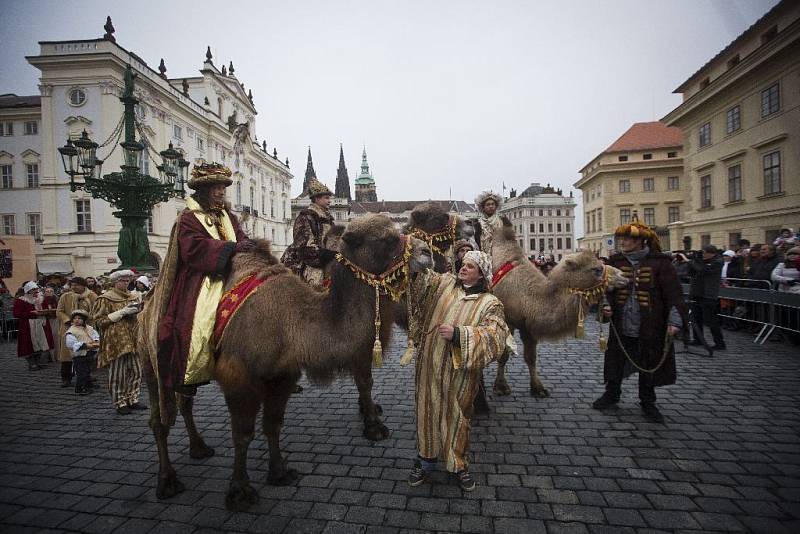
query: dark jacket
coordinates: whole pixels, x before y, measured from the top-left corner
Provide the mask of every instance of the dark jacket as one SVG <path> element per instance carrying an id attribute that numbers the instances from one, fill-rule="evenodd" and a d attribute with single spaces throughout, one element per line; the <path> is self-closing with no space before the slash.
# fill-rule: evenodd
<path id="1" fill-rule="evenodd" d="M 607 297 L 613 312 L 612 320 L 615 331 L 621 334 L 624 305 L 633 290 L 638 301 L 641 318 L 638 355 L 636 355 L 637 365 L 646 369 L 655 368 L 661 360 L 663 354 L 666 331 L 671 310 L 674 306 L 679 312 L 685 323 L 686 307 L 675 268 L 666 254 L 650 252 L 634 270 L 623 254 L 615 254 L 608 260 L 611 266 L 621 269 L 632 283 L 625 288 L 613 290 Z M 625 366 L 626 358 L 617 335 L 611 333 L 604 363 L 604 382 L 618 375 L 619 366 Z M 659 386 L 674 384 L 676 380 L 676 367 L 674 355 L 674 346 L 670 348 L 663 365 L 652 376 L 652 385 Z"/>
<path id="2" fill-rule="evenodd" d="M 708 260 L 693 260 L 689 263 L 690 285 L 690 296 L 694 299 L 704 298 L 705 299 L 718 299 L 723 261 L 719 256 L 715 256 Z"/>
<path id="3" fill-rule="evenodd" d="M 751 270 L 749 278 L 756 280 L 760 280 L 771 281 L 771 276 L 772 272 L 781 260 L 776 253 L 772 258 L 765 259 L 761 259 L 754 264 Z M 758 288 L 766 288 L 764 284 L 759 284 Z"/>
<path id="4" fill-rule="evenodd" d="M 729 262 L 726 274 L 726 279 L 740 279 L 745 278 L 743 270 L 743 262 L 741 257 L 733 257 L 731 261 Z M 729 282 L 730 285 L 738 285 L 742 282 L 735 280 Z"/>

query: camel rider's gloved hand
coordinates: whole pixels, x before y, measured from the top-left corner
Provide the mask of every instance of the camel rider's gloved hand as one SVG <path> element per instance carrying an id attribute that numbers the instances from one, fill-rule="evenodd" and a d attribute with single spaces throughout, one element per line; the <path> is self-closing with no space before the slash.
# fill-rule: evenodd
<path id="1" fill-rule="evenodd" d="M 125 317 L 130 315 L 134 315 L 139 312 L 139 307 L 135 304 L 128 304 L 127 306 L 121 309 L 108 314 L 108 319 L 113 322 L 117 322 Z"/>
<path id="2" fill-rule="evenodd" d="M 320 261 L 323 265 L 326 264 L 334 259 L 336 255 L 336 252 L 330 249 L 320 248 L 319 251 L 319 255 Z"/>
<path id="3" fill-rule="evenodd" d="M 255 243 L 251 240 L 247 239 L 236 243 L 234 250 L 235 253 L 250 252 L 255 248 Z"/>

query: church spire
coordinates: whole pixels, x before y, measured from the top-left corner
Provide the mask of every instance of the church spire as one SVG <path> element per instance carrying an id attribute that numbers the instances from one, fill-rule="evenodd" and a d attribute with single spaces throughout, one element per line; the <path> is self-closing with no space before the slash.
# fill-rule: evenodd
<path id="1" fill-rule="evenodd" d="M 308 189 L 309 182 L 313 179 L 316 180 L 317 178 L 313 165 L 311 150 L 309 145 L 308 149 L 307 166 L 304 179 L 303 186 L 303 193 L 305 193 Z"/>
<path id="2" fill-rule="evenodd" d="M 356 195 L 356 200 L 362 202 L 377 201 L 375 180 L 370 172 L 365 146 L 362 152 L 361 172 L 355 181 Z"/>
<path id="3" fill-rule="evenodd" d="M 342 145 L 340 142 L 340 155 L 335 187 L 335 198 L 347 198 L 348 200 L 352 200 L 350 188 L 348 172 L 345 164 Z"/>

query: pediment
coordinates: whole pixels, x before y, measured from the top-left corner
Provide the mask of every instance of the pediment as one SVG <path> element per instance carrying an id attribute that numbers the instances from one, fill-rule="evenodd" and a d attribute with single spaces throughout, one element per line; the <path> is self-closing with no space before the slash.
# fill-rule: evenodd
<path id="1" fill-rule="evenodd" d="M 219 81 L 227 91 L 234 94 L 248 108 L 255 113 L 255 107 L 250 101 L 247 94 L 240 84 L 235 79 L 231 79 L 218 75 L 217 78 Z"/>
<path id="2" fill-rule="evenodd" d="M 11 154 L 5 151 L 0 150 L 0 159 L 6 159 L 13 160 L 14 158 L 15 157 Z"/>
<path id="3" fill-rule="evenodd" d="M 22 158 L 39 158 L 40 154 L 31 149 L 28 149 L 21 153 Z"/>
<path id="4" fill-rule="evenodd" d="M 87 125 L 91 125 L 92 121 L 84 116 L 78 115 L 80 116 L 69 116 L 64 119 L 64 123 L 70 126 L 77 123 L 81 123 Z"/>

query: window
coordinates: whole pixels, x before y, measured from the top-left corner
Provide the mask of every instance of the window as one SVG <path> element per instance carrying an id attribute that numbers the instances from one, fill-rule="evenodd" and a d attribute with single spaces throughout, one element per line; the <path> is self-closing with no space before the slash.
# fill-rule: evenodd
<path id="1" fill-rule="evenodd" d="M 4 123 L 0 123 L 0 136 L 13 136 L 13 122 L 2 122 Z"/>
<path id="2" fill-rule="evenodd" d="M 643 190 L 646 192 L 651 192 L 655 191 L 654 182 L 654 178 L 644 178 L 643 183 Z"/>
<path id="3" fill-rule="evenodd" d="M 704 247 L 710 245 L 711 243 L 710 235 L 708 234 L 704 234 L 700 236 L 701 246 L 702 247 Z"/>
<path id="4" fill-rule="evenodd" d="M 566 230 L 567 232 L 571 232 L 571 223 L 567 222 L 566 225 Z M 600 210 L 598 210 L 598 221 L 600 218 Z"/>
<path id="5" fill-rule="evenodd" d="M 235 197 L 235 204 L 239 206 L 241 206 L 242 202 L 242 193 L 241 182 L 237 182 L 236 184 Z M 241 207 L 237 208 L 241 210 Z"/>
<path id="6" fill-rule="evenodd" d="M 275 216 L 275 212 L 274 199 L 270 199 L 270 215 L 273 219 Z"/>
<path id="7" fill-rule="evenodd" d="M 13 188 L 13 180 L 12 165 L 0 165 L 0 174 L 2 177 L 2 189 L 9 189 Z"/>
<path id="8" fill-rule="evenodd" d="M 705 175 L 700 178 L 701 208 L 710 208 L 712 204 L 711 203 L 711 175 Z"/>
<path id="9" fill-rule="evenodd" d="M 535 224 L 531 223 L 530 226 L 530 233 L 535 233 Z"/>
<path id="10" fill-rule="evenodd" d="M 544 251 L 545 249 L 545 240 L 544 238 L 540 238 L 539 241 L 539 251 Z"/>
<path id="11" fill-rule="evenodd" d="M 781 180 L 780 157 L 780 152 L 776 151 L 763 156 L 764 194 L 767 195 L 781 192 Z"/>
<path id="12" fill-rule="evenodd" d="M 591 224 L 587 229 L 587 231 L 595 232 L 596 230 L 596 213 L 592 211 L 591 218 Z"/>
<path id="13" fill-rule="evenodd" d="M 68 101 L 70 105 L 75 106 L 80 106 L 84 104 L 86 100 L 86 94 L 84 90 L 79 88 L 74 88 L 69 91 L 68 96 Z"/>
<path id="14" fill-rule="evenodd" d="M 563 249 L 563 239 L 559 237 L 556 241 L 556 248 L 559 249 Z"/>
<path id="15" fill-rule="evenodd" d="M 3 228 L 3 235 L 15 235 L 16 231 L 15 230 L 15 215 L 11 214 L 2 216 Z"/>
<path id="16" fill-rule="evenodd" d="M 251 185 L 249 189 L 250 196 L 250 200 L 249 205 L 251 209 L 251 212 L 254 208 L 255 204 L 255 188 Z"/>
<path id="17" fill-rule="evenodd" d="M 630 192 L 630 180 L 619 180 L 619 192 L 622 193 L 626 193 Z"/>
<path id="18" fill-rule="evenodd" d="M 728 202 L 734 202 L 742 200 L 742 180 L 741 165 L 738 164 L 728 168 Z"/>
<path id="19" fill-rule="evenodd" d="M 182 127 L 174 123 L 173 128 L 173 137 L 176 139 L 182 140 L 183 133 L 182 128 Z"/>
<path id="20" fill-rule="evenodd" d="M 643 160 L 651 160 L 652 158 L 652 153 L 644 153 L 642 157 Z"/>
<path id="21" fill-rule="evenodd" d="M 728 242 L 729 246 L 731 249 L 735 248 L 738 244 L 738 243 L 741 238 L 741 232 L 732 232 L 734 233 L 729 233 Z"/>
<path id="22" fill-rule="evenodd" d="M 677 156 L 677 152 L 673 151 L 671 151 L 667 153 L 667 158 L 676 158 Z"/>
<path id="23" fill-rule="evenodd" d="M 699 146 L 701 147 L 709 145 L 711 142 L 711 128 L 710 123 L 706 123 L 700 127 L 699 132 Z"/>
<path id="24" fill-rule="evenodd" d="M 260 208 L 261 206 L 260 212 L 262 217 L 266 217 L 266 208 L 265 210 L 266 202 L 266 188 L 262 186 L 261 191 L 261 197 Z"/>
<path id="25" fill-rule="evenodd" d="M 552 216 L 552 210 L 549 209 L 547 212 L 548 217 L 551 216 Z"/>
<path id="26" fill-rule="evenodd" d="M 628 156 L 626 155 L 622 155 L 617 157 L 619 162 L 624 162 L 628 161 Z"/>
<path id="27" fill-rule="evenodd" d="M 562 233 L 562 225 L 561 223 L 557 223 L 556 228 L 557 226 L 557 230 L 556 231 L 560 233 L 561 231 Z"/>
<path id="28" fill-rule="evenodd" d="M 631 216 L 631 212 L 630 208 L 621 208 L 619 213 L 620 215 L 620 225 L 626 224 L 630 222 Z"/>
<path id="29" fill-rule="evenodd" d="M 548 223 L 547 228 L 548 226 L 548 233 L 552 233 L 553 231 L 553 223 Z"/>
<path id="30" fill-rule="evenodd" d="M 26 121 L 24 124 L 24 135 L 38 135 L 38 121 Z"/>
<path id="31" fill-rule="evenodd" d="M 41 241 L 41 215 L 37 213 L 27 213 L 28 231 L 29 235 L 33 236 L 36 241 Z"/>
<path id="32" fill-rule="evenodd" d="M 680 220 L 680 206 L 668 206 L 668 223 L 672 223 Z"/>
<path id="33" fill-rule="evenodd" d="M 76 210 L 76 226 L 78 232 L 92 232 L 91 217 L 91 209 L 90 200 L 75 200 Z"/>
<path id="34" fill-rule="evenodd" d="M 655 208 L 651 207 L 646 207 L 643 209 L 644 223 L 650 226 L 655 226 Z"/>
<path id="35" fill-rule="evenodd" d="M 39 166 L 37 162 L 32 164 L 26 164 L 27 186 L 29 188 L 39 188 Z"/>
<path id="36" fill-rule="evenodd" d="M 553 248 L 554 239 L 552 238 L 548 238 L 548 245 L 547 249 L 550 250 L 554 249 Z"/>
<path id="37" fill-rule="evenodd" d="M 672 176 L 667 178 L 668 185 L 667 190 L 672 191 L 679 190 L 680 187 L 679 178 L 678 176 Z"/>
<path id="38" fill-rule="evenodd" d="M 530 250 L 533 251 L 535 250 L 535 239 L 530 239 L 529 242 L 530 246 Z"/>
<path id="39" fill-rule="evenodd" d="M 539 217 L 542 217 L 544 213 L 543 210 L 544 209 L 539 209 Z"/>
<path id="40" fill-rule="evenodd" d="M 566 249 L 571 250 L 572 248 L 572 238 L 568 237 L 566 239 Z"/>
<path id="41" fill-rule="evenodd" d="M 726 133 L 730 134 L 740 129 L 741 128 L 740 109 L 738 105 L 727 111 L 726 129 Z"/>
<path id="42" fill-rule="evenodd" d="M 539 231 L 540 233 L 544 233 L 544 223 L 539 223 Z"/>
<path id="43" fill-rule="evenodd" d="M 780 97 L 779 84 L 776 83 L 761 92 L 761 117 L 764 118 L 780 110 Z"/>
<path id="44" fill-rule="evenodd" d="M 205 144 L 203 139 L 199 136 L 196 139 L 197 149 L 200 151 L 204 151 L 204 148 Z"/>
<path id="45" fill-rule="evenodd" d="M 561 211 L 562 210 L 558 209 L 556 211 L 556 216 L 561 216 Z"/>
<path id="46" fill-rule="evenodd" d="M 565 216 L 567 216 L 567 218 L 570 214 L 569 210 L 566 210 L 565 212 Z M 600 196 L 600 189 L 598 186 L 598 196 Z"/>

